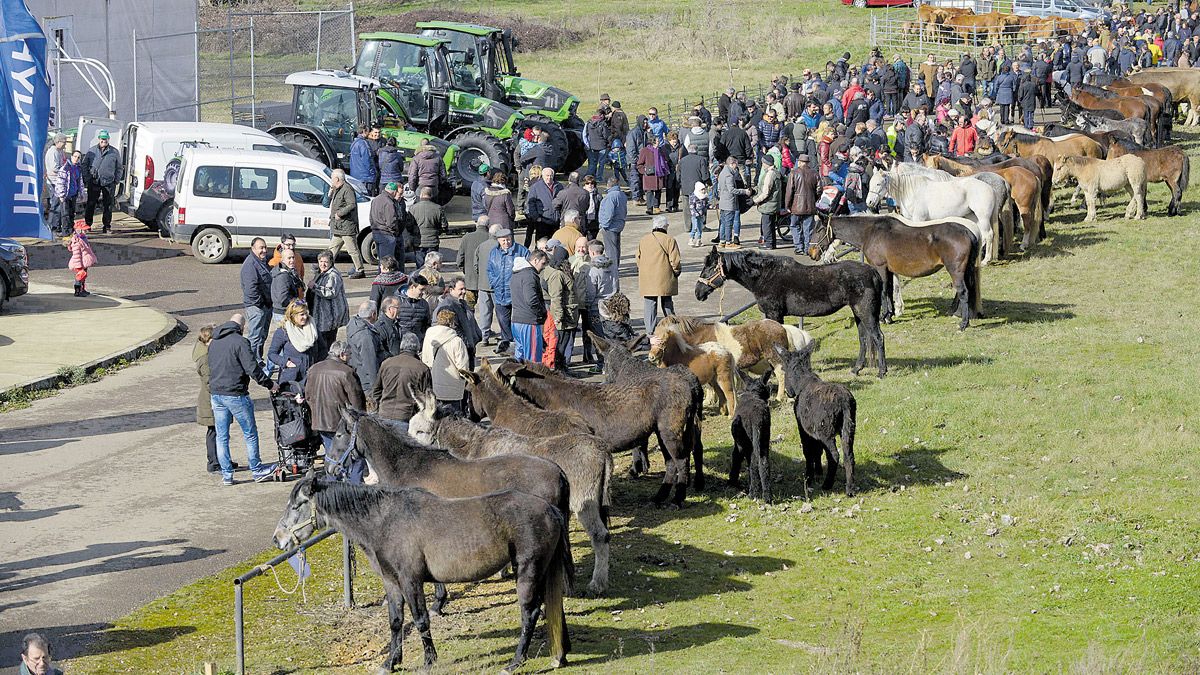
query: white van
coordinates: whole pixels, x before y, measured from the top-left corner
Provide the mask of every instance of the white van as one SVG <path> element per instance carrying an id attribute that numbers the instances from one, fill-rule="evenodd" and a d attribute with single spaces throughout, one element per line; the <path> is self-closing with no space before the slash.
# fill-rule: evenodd
<path id="1" fill-rule="evenodd" d="M 198 147 L 289 152 L 277 139 L 264 131 L 237 124 L 181 122 L 125 122 L 103 118 L 82 117 L 79 122 L 75 146 L 85 152 L 96 143 L 96 136 L 102 128 L 110 133 L 110 143 L 121 151 L 125 169 L 125 174 L 116 196 L 125 211 L 150 227 L 165 234 L 168 230 L 171 204 L 183 150 Z"/>
<path id="2" fill-rule="evenodd" d="M 272 247 L 284 233 L 295 235 L 298 249 L 323 250 L 330 246 L 329 209 L 323 202 L 331 187 L 330 169 L 318 161 L 290 153 L 195 148 L 184 150 L 175 194 L 174 213 L 169 229 L 171 240 L 192 246 L 194 256 L 202 262 L 210 264 L 222 262 L 233 248 L 248 248 L 255 237 L 263 237 Z M 373 244 L 369 224 L 369 199 L 360 183 L 347 179 L 357 192 L 360 248 L 373 265 Z"/>

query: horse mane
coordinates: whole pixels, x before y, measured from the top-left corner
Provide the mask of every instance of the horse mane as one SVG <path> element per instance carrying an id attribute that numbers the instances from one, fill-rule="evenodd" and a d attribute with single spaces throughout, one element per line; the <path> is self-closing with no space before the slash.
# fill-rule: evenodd
<path id="1" fill-rule="evenodd" d="M 920 191 L 923 185 L 918 184 L 922 181 L 931 181 L 931 177 L 913 172 L 899 172 L 894 168 L 890 173 L 890 181 L 888 187 L 888 194 L 898 203 L 906 201 Z"/>
<path id="2" fill-rule="evenodd" d="M 372 422 L 387 438 L 393 445 L 401 447 L 405 453 L 419 452 L 449 454 L 446 449 L 426 445 L 395 428 L 392 421 L 381 417 L 376 413 L 370 413 L 360 417 L 360 425 L 363 420 Z M 395 458 L 397 453 L 374 450 L 375 454 L 382 459 Z M 366 458 L 367 454 L 360 449 L 361 454 Z"/>
<path id="3" fill-rule="evenodd" d="M 708 321 L 702 319 L 682 316 L 677 315 L 668 315 L 659 320 L 659 326 L 664 326 L 669 329 L 677 326 L 684 334 L 690 334 L 699 330 L 707 325 L 713 325 L 720 322 Z"/>
<path id="4" fill-rule="evenodd" d="M 324 514 L 334 514 L 354 518 L 366 518 L 373 514 L 378 506 L 391 491 L 384 488 L 340 482 L 334 483 L 314 480 L 312 482 L 312 497 L 316 504 L 318 511 Z M 300 481 L 293 490 L 293 496 L 304 482 Z"/>
<path id="5" fill-rule="evenodd" d="M 766 272 L 782 271 L 790 263 L 795 262 L 780 256 L 771 255 L 755 251 L 735 251 L 722 253 L 723 261 L 727 272 L 744 272 L 750 274 L 759 274 Z"/>

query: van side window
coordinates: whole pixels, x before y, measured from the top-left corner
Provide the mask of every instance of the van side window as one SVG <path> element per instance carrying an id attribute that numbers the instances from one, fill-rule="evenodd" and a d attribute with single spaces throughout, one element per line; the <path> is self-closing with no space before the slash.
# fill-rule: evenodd
<path id="1" fill-rule="evenodd" d="M 328 190 L 328 184 L 322 177 L 306 171 L 290 170 L 287 175 L 289 196 L 295 203 L 321 205 L 324 197 Z"/>
<path id="2" fill-rule="evenodd" d="M 198 197 L 230 198 L 232 167 L 226 166 L 201 166 L 196 169 L 192 193 Z"/>
<path id="3" fill-rule="evenodd" d="M 272 201 L 276 198 L 277 188 L 277 171 L 270 169 L 247 167 L 237 167 L 233 195 L 234 199 L 261 201 Z"/>

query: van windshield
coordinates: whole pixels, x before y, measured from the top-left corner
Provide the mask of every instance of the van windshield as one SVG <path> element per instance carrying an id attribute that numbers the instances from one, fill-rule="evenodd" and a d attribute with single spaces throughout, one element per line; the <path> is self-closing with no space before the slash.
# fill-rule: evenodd
<path id="1" fill-rule="evenodd" d="M 346 181 L 352 188 L 355 192 L 356 198 L 356 202 L 361 203 L 368 202 L 367 190 L 365 185 L 362 181 L 347 174 Z M 329 180 L 331 185 L 332 179 L 332 170 L 325 166 L 324 171 L 325 177 Z"/>

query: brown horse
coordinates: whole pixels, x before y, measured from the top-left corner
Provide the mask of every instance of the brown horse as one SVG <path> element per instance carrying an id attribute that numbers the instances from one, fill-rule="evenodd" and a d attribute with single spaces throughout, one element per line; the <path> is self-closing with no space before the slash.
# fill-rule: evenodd
<path id="1" fill-rule="evenodd" d="M 1184 122 L 1185 126 L 1200 123 L 1200 69 L 1165 67 L 1148 69 L 1144 71 L 1130 74 L 1127 79 L 1136 85 L 1145 86 L 1151 84 L 1157 84 L 1168 88 L 1173 96 L 1173 101 L 1188 101 L 1189 105 L 1188 115 Z"/>
<path id="2" fill-rule="evenodd" d="M 1117 157 L 1128 154 L 1136 155 L 1144 161 L 1146 169 L 1146 182 L 1164 182 L 1172 192 L 1167 214 L 1171 216 L 1180 215 L 1182 195 L 1188 184 L 1190 173 L 1190 159 L 1178 145 L 1152 149 L 1144 149 L 1121 143 L 1116 143 L 1110 148 L 1109 157 Z"/>
<path id="3" fill-rule="evenodd" d="M 958 157 L 955 161 L 961 164 L 974 167 L 991 166 L 997 168 L 1021 167 L 1035 174 L 1041 183 L 1041 195 L 1042 209 L 1044 217 L 1049 215 L 1052 193 L 1053 165 L 1051 161 L 1043 156 L 1034 156 L 1032 157 L 1015 157 L 999 162 L 991 163 L 987 161 L 969 157 Z"/>
<path id="4" fill-rule="evenodd" d="M 1024 235 L 1021 248 L 1025 250 L 1044 237 L 1044 212 L 1042 206 L 1042 185 L 1037 175 L 1027 169 L 1017 166 L 1000 168 L 995 165 L 969 166 L 939 155 L 926 155 L 925 162 L 927 166 L 945 171 L 956 176 L 970 176 L 981 172 L 998 174 L 1006 180 L 1011 187 L 1011 195 L 1016 203 L 1021 216 Z"/>
<path id="5" fill-rule="evenodd" d="M 1081 93 L 1110 101 L 1119 101 L 1123 99 L 1131 99 L 1140 100 L 1146 107 L 1148 111 L 1147 121 L 1150 125 L 1154 139 L 1153 145 L 1156 147 L 1166 142 L 1167 131 L 1163 124 L 1163 114 L 1166 109 L 1164 103 L 1157 98 L 1144 92 L 1139 87 L 1132 95 L 1123 95 L 1109 89 L 1081 83 L 1073 88 Z"/>
<path id="6" fill-rule="evenodd" d="M 1058 157 L 1079 156 L 1102 159 L 1106 153 L 1098 142 L 1082 134 L 1052 138 L 1039 135 L 1019 132 L 1010 127 L 1001 132 L 996 140 L 997 147 L 1003 152 L 1023 157 L 1043 156 L 1053 163 Z"/>
<path id="7" fill-rule="evenodd" d="M 1115 94 L 1110 98 L 1087 91 L 1082 86 L 1073 87 L 1070 97 L 1071 101 L 1084 108 L 1091 110 L 1111 110 L 1119 113 L 1126 118 L 1145 120 L 1152 130 L 1157 128 L 1157 119 L 1152 116 L 1150 106 L 1140 98 L 1120 96 Z"/>
<path id="8" fill-rule="evenodd" d="M 818 232 L 810 244 L 808 254 L 816 261 L 837 241 L 849 243 L 860 249 L 866 262 L 875 268 L 883 280 L 886 289 L 881 318 L 890 323 L 894 315 L 893 294 L 896 275 L 913 278 L 928 276 L 945 267 L 953 281 L 960 320 L 959 331 L 966 328 L 972 315 L 978 315 L 980 306 L 979 269 L 980 240 L 969 230 L 956 222 L 925 223 L 922 227 L 910 227 L 898 217 L 887 215 L 832 216 L 823 232 Z"/>

